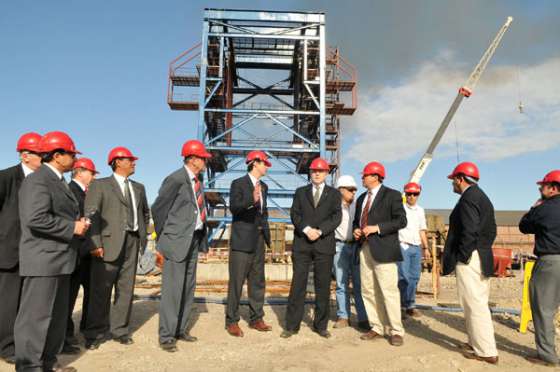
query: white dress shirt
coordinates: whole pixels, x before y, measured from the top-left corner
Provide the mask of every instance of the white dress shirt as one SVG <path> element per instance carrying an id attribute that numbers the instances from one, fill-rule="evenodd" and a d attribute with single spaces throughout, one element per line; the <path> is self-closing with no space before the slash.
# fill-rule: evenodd
<path id="1" fill-rule="evenodd" d="M 368 210 L 371 208 L 371 205 L 375 199 L 380 189 L 381 185 L 380 183 L 379 185 L 372 189 L 367 191 L 372 194 L 371 195 L 369 203 Z M 368 200 L 368 196 L 367 193 L 362 203 L 362 206 L 361 211 L 363 212 L 366 208 L 366 203 Z"/>
<path id="2" fill-rule="evenodd" d="M 336 228 L 335 233 L 335 239 L 343 241 L 348 241 L 353 239 L 353 232 L 352 227 L 355 210 L 355 203 L 348 205 L 342 202 L 342 217 L 341 224 Z"/>
<path id="3" fill-rule="evenodd" d="M 257 182 L 259 182 L 260 181 L 256 178 L 250 173 L 248 173 L 249 176 L 254 187 L 255 187 Z M 263 203 L 262 194 L 262 190 L 261 188 L 260 197 L 260 210 L 262 213 L 263 209 Z M 262 185 L 261 186 L 262 188 Z"/>
<path id="4" fill-rule="evenodd" d="M 195 188 L 195 184 L 197 181 L 197 177 L 185 164 L 185 168 L 188 174 L 192 189 L 194 199 L 194 203 L 197 209 L 196 212 L 196 220 L 195 231 L 202 230 L 204 226 L 204 225 L 201 218 L 201 212 L 198 205 L 197 201 Z"/>
<path id="5" fill-rule="evenodd" d="M 21 163 L 22 169 L 24 173 L 24 177 L 26 177 L 30 174 L 34 172 L 34 171 L 23 163 Z"/>
<path id="6" fill-rule="evenodd" d="M 316 185 L 312 183 L 312 196 L 314 199 L 315 193 L 317 192 L 317 188 L 319 192 L 319 200 L 321 199 L 322 193 L 324 189 L 325 183 L 323 182 L 322 184 Z M 303 230 L 303 233 L 306 234 L 311 228 L 310 226 L 306 226 Z"/>
<path id="7" fill-rule="evenodd" d="M 405 202 L 404 207 L 406 212 L 407 222 L 407 226 L 404 228 L 399 230 L 399 241 L 401 242 L 401 246 L 405 249 L 407 249 L 409 245 L 421 245 L 420 231 L 427 230 L 427 225 L 426 221 L 425 212 L 423 208 L 417 205 L 411 206 Z"/>
<path id="8" fill-rule="evenodd" d="M 132 188 L 132 183 L 129 178 L 129 180 L 128 185 L 132 200 L 133 212 L 134 218 L 133 231 L 138 231 L 138 215 L 136 198 L 133 187 Z M 124 182 L 126 178 L 118 174 L 114 173 L 113 174 L 114 178 L 115 178 L 119 185 L 122 193 L 123 193 L 123 197 L 125 194 L 125 184 Z"/>

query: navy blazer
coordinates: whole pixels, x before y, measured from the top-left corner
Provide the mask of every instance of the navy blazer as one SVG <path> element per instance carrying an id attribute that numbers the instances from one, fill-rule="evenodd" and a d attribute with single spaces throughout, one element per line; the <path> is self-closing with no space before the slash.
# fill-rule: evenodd
<path id="1" fill-rule="evenodd" d="M 386 263 L 402 261 L 402 255 L 398 238 L 398 231 L 407 225 L 406 213 L 404 207 L 401 193 L 396 190 L 381 185 L 379 190 L 371 205 L 368 215 L 368 226 L 378 225 L 381 232 L 374 234 L 370 234 L 366 239 L 372 256 L 374 260 L 380 263 Z M 357 200 L 355 214 L 353 224 L 354 229 L 359 228 L 362 212 L 362 205 L 367 194 L 365 191 Z"/>
<path id="2" fill-rule="evenodd" d="M 21 164 L 8 168 L 0 171 L 0 269 L 13 269 L 17 267 L 19 260 L 19 244 L 21 233 L 18 205 L 18 194 L 21 184 L 25 177 Z"/>
<path id="3" fill-rule="evenodd" d="M 463 192 L 457 204 L 450 215 L 449 228 L 443 254 L 442 265 L 443 275 L 447 275 L 453 272 L 458 262 L 468 264 L 474 251 L 477 250 L 480 257 L 482 271 L 485 276 L 490 277 L 494 274 L 492 245 L 496 237 L 497 231 L 493 205 L 485 193 L 476 184 L 471 186 Z"/>
<path id="4" fill-rule="evenodd" d="M 230 210 L 232 214 L 232 220 L 230 246 L 232 250 L 252 253 L 256 251 L 259 231 L 260 228 L 263 233 L 266 244 L 270 247 L 270 232 L 268 220 L 267 198 L 268 192 L 268 187 L 265 182 L 260 181 L 263 207 L 262 205 L 262 211 L 255 207 L 253 197 L 254 186 L 248 174 L 233 181 L 230 187 Z"/>

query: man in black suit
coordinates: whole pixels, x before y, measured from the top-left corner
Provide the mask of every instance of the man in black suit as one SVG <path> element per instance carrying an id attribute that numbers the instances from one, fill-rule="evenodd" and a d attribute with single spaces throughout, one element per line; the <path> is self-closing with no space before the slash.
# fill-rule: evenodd
<path id="1" fill-rule="evenodd" d="M 82 312 L 81 320 L 79 324 L 79 328 L 82 332 L 85 327 L 87 317 L 89 293 L 91 255 L 90 256 L 91 242 L 87 237 L 82 237 L 74 240 L 73 244 L 75 245 L 78 252 L 78 258 L 76 268 L 72 274 L 70 280 L 70 289 L 69 312 L 66 333 L 65 343 L 62 352 L 64 354 L 72 354 L 79 353 L 80 349 L 77 347 L 78 341 L 74 334 L 75 327 L 72 319 L 72 315 L 79 291 L 80 286 L 83 286 Z M 72 174 L 72 179 L 69 186 L 77 200 L 79 205 L 80 217 L 84 217 L 84 205 L 86 192 L 90 184 L 98 173 L 92 160 L 88 158 L 83 157 L 78 159 L 74 162 Z"/>
<path id="2" fill-rule="evenodd" d="M 71 138 L 63 132 L 49 132 L 41 138 L 39 149 L 42 154 L 43 165 L 23 181 L 19 194 L 19 209 L 22 232 L 19 249 L 20 274 L 24 279 L 21 297 L 21 302 L 14 329 L 17 371 L 76 371 L 73 367 L 59 368 L 56 364 L 56 356 L 63 347 L 68 313 L 68 306 L 70 275 L 75 268 L 78 253 L 72 244 L 72 240 L 85 234 L 89 226 L 85 219 L 79 217 L 78 203 L 65 180 L 62 174 L 71 170 L 77 151 Z"/>
<path id="3" fill-rule="evenodd" d="M 367 189 L 357 200 L 354 221 L 354 238 L 361 242 L 360 261 L 360 271 L 362 295 L 372 329 L 360 337 L 364 340 L 370 340 L 382 337 L 388 328 L 389 343 L 394 346 L 399 346 L 403 344 L 404 329 L 402 324 L 397 261 L 403 261 L 397 232 L 408 224 L 400 192 L 387 187 L 382 183 L 386 176 L 385 167 L 379 162 L 370 162 L 364 168 L 362 175 L 363 186 Z"/>
<path id="4" fill-rule="evenodd" d="M 493 325 L 488 303 L 490 286 L 489 279 L 493 274 L 493 257 L 492 246 L 497 234 L 493 205 L 487 196 L 478 186 L 479 170 L 475 164 L 468 162 L 463 162 L 458 165 L 448 177 L 452 182 L 454 192 L 461 195 L 460 199 L 450 215 L 449 228 L 443 254 L 443 275 L 447 275 L 455 271 L 457 283 L 457 289 L 459 301 L 464 310 L 468 338 L 468 342 L 459 346 L 465 351 L 464 356 L 468 358 L 495 364 L 499 361 L 496 346 Z"/>
<path id="5" fill-rule="evenodd" d="M 0 358 L 11 364 L 15 363 L 15 352 L 13 331 L 20 300 L 21 288 L 23 281 L 19 274 L 19 243 L 21 232 L 18 205 L 18 194 L 22 181 L 30 174 L 41 166 L 41 158 L 38 151 L 38 147 L 41 136 L 32 132 L 22 135 L 18 141 L 16 149 L 20 158 L 20 163 L 14 166 L 0 171 L 0 297 L 3 303 L 0 307 Z"/>
<path id="6" fill-rule="evenodd" d="M 333 257 L 336 252 L 334 231 L 340 224 L 342 217 L 340 192 L 336 189 L 325 184 L 325 180 L 330 170 L 329 164 L 323 158 L 315 158 L 310 165 L 311 184 L 297 189 L 291 209 L 291 219 L 294 226 L 294 239 L 292 251 L 293 274 L 286 315 L 286 326 L 280 337 L 287 338 L 298 333 L 303 316 L 309 270 L 309 266 L 313 264 L 314 271 L 315 303 L 315 315 L 313 323 L 313 331 L 328 339 L 331 335 L 327 328 L 329 316 L 330 285 L 333 261 Z"/>
<path id="7" fill-rule="evenodd" d="M 93 181 L 86 194 L 85 213 L 91 220 L 90 236 L 94 247 L 90 252 L 93 257 L 91 264 L 90 292 L 86 328 L 84 332 L 87 349 L 97 349 L 104 340 L 108 330 L 114 340 L 124 345 L 129 345 L 133 343 L 130 333 L 129 324 L 132 307 L 135 277 L 139 252 L 145 250 L 147 230 L 150 215 L 144 185 L 128 178 L 135 173 L 135 163 L 138 158 L 133 155 L 130 150 L 124 147 L 116 147 L 109 152 L 108 163 L 113 171 L 113 175 Z M 113 286 L 115 290 L 115 300 L 111 301 Z"/>
<path id="8" fill-rule="evenodd" d="M 243 284 L 247 279 L 250 313 L 250 327 L 262 332 L 271 331 L 272 327 L 263 322 L 264 313 L 263 309 L 265 293 L 265 243 L 270 246 L 270 232 L 268 222 L 267 198 L 268 186 L 260 180 L 264 176 L 271 165 L 266 154 L 261 151 L 251 151 L 247 156 L 246 161 L 248 174 L 233 181 L 230 188 L 230 208 L 233 218 L 231 230 L 229 261 L 229 277 L 226 313 L 226 329 L 229 334 L 236 337 L 242 337 L 243 333 L 238 324 L 240 319 L 239 312 L 239 306 Z"/>

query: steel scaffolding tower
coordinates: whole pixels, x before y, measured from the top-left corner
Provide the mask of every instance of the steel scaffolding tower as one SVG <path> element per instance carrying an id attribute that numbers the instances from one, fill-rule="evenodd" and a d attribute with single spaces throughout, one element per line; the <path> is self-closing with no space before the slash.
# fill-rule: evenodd
<path id="1" fill-rule="evenodd" d="M 353 115 L 357 105 L 355 68 L 339 55 L 338 49 L 328 48 L 325 42 L 325 17 L 322 13 L 287 12 L 244 10 L 205 9 L 201 42 L 180 55 L 169 64 L 168 104 L 172 110 L 198 110 L 199 116 L 197 135 L 213 155 L 205 182 L 207 199 L 209 203 L 209 221 L 221 231 L 230 220 L 227 210 L 229 187 L 231 180 L 246 172 L 244 158 L 247 152 L 256 149 L 265 151 L 271 158 L 273 165 L 265 181 L 269 184 L 269 208 L 277 211 L 271 213 L 271 221 L 289 222 L 289 209 L 295 189 L 308 182 L 307 175 L 310 162 L 317 156 L 325 157 L 331 164 L 331 182 L 338 176 L 340 137 L 340 115 Z"/>

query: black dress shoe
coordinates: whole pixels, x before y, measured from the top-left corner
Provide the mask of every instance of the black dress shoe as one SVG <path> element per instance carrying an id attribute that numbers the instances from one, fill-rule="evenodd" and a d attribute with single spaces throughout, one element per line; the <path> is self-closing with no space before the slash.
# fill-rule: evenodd
<path id="1" fill-rule="evenodd" d="M 288 338 L 298 333 L 298 331 L 285 330 L 281 333 L 280 337 L 283 338 Z"/>
<path id="2" fill-rule="evenodd" d="M 331 337 L 331 333 L 327 330 L 321 330 L 313 329 L 313 331 L 322 337 L 327 339 Z"/>
<path id="3" fill-rule="evenodd" d="M 188 333 L 186 333 L 177 337 L 177 340 L 188 342 L 194 342 L 198 341 L 197 337 L 193 336 Z"/>
<path id="4" fill-rule="evenodd" d="M 16 362 L 16 360 L 15 355 L 9 355 L 11 356 L 1 357 L 0 359 L 4 361 L 5 363 L 10 364 L 15 364 Z"/>
<path id="5" fill-rule="evenodd" d="M 130 345 L 134 343 L 133 339 L 129 336 L 127 335 L 123 335 L 125 336 L 121 336 L 113 338 L 114 341 L 118 342 L 123 345 Z"/>
<path id="6" fill-rule="evenodd" d="M 65 343 L 63 347 L 61 352 L 62 354 L 73 355 L 79 354 L 81 351 L 79 347 L 68 344 Z"/>
<path id="7" fill-rule="evenodd" d="M 91 340 L 86 340 L 85 344 L 85 348 L 88 350 L 93 350 L 98 349 L 102 342 L 102 340 L 100 339 L 89 339 Z"/>
<path id="8" fill-rule="evenodd" d="M 79 341 L 77 337 L 75 336 L 67 336 L 65 339 L 64 343 L 67 344 L 74 346 L 75 346 L 79 345 Z"/>
<path id="9" fill-rule="evenodd" d="M 160 344 L 159 344 L 161 349 L 168 352 L 175 352 L 177 351 L 176 342 L 175 340 L 168 340 L 170 341 L 160 342 Z"/>

